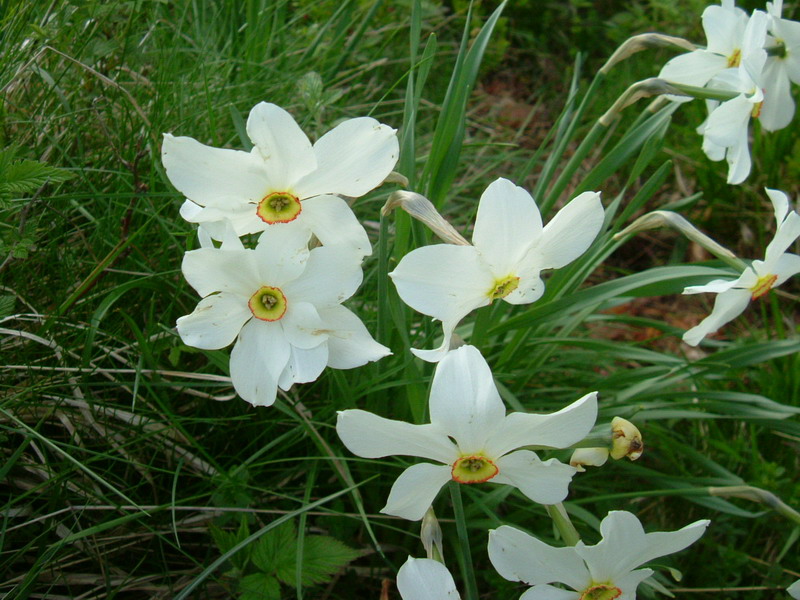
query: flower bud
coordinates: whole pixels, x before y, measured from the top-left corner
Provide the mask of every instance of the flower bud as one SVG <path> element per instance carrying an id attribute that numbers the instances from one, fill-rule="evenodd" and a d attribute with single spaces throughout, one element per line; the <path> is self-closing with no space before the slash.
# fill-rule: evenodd
<path id="1" fill-rule="evenodd" d="M 644 447 L 641 434 L 637 427 L 627 420 L 620 417 L 614 417 L 611 423 L 612 433 L 612 447 L 610 451 L 611 457 L 617 460 L 627 456 L 631 460 L 637 460 L 643 452 Z"/>
<path id="2" fill-rule="evenodd" d="M 420 537 L 428 558 L 444 563 L 443 554 L 442 535 L 442 531 L 434 512 L 433 508 L 429 507 L 422 520 L 421 526 Z"/>

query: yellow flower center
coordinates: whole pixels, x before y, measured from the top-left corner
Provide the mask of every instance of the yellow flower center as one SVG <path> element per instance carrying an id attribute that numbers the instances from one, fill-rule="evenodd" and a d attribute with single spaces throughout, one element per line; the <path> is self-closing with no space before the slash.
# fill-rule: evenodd
<path id="1" fill-rule="evenodd" d="M 265 222 L 269 224 L 291 222 L 302 212 L 302 206 L 298 197 L 286 192 L 274 192 L 263 198 L 257 205 L 257 215 Z"/>
<path id="2" fill-rule="evenodd" d="M 254 317 L 264 321 L 277 321 L 283 317 L 287 309 L 287 301 L 284 295 L 278 287 L 262 286 L 259 290 L 254 293 L 249 300 L 248 305 Z"/>
<path id="3" fill-rule="evenodd" d="M 453 465 L 452 470 L 452 479 L 460 483 L 468 484 L 483 483 L 493 478 L 499 473 L 499 469 L 493 461 L 481 455 L 469 455 L 460 457 Z"/>
<path id="4" fill-rule="evenodd" d="M 727 66 L 728 68 L 735 67 L 739 67 L 741 62 L 741 50 L 737 48 L 728 58 Z"/>
<path id="5" fill-rule="evenodd" d="M 580 597 L 579 600 L 612 600 L 621 596 L 622 592 L 620 589 L 614 586 L 606 584 L 594 584 L 585 590 Z"/>
<path id="6" fill-rule="evenodd" d="M 769 274 L 759 278 L 754 285 L 750 288 L 752 300 L 756 300 L 766 294 L 773 286 L 778 277 L 774 274 Z"/>
<path id="7" fill-rule="evenodd" d="M 493 288 L 489 291 L 488 295 L 491 300 L 501 299 L 504 298 L 518 287 L 519 283 L 519 277 L 512 275 L 507 276 L 507 277 L 496 280 Z"/>

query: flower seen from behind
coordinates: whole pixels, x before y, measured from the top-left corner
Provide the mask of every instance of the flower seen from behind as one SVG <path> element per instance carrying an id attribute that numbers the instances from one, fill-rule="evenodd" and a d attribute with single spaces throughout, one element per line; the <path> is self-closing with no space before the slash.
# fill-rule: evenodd
<path id="1" fill-rule="evenodd" d="M 252 108 L 247 121 L 247 132 L 253 144 L 251 152 L 210 147 L 188 137 L 176 137 L 165 133 L 162 149 L 162 160 L 171 183 L 187 197 L 180 213 L 189 221 L 202 224 L 215 239 L 222 240 L 225 219 L 230 220 L 238 236 L 264 231 L 269 225 L 290 224 L 312 231 L 323 244 L 347 244 L 366 256 L 371 250 L 366 234 L 345 202 L 336 195 L 359 197 L 381 184 L 397 163 L 399 148 L 395 130 L 368 117 L 347 120 L 324 135 L 313 145 L 288 112 L 273 104 L 263 102 Z"/>
<path id="2" fill-rule="evenodd" d="M 326 366 L 337 368 L 353 368 L 388 355 L 388 349 L 374 341 L 358 317 L 340 304 L 355 292 L 362 280 L 360 257 L 347 247 L 326 246 L 308 250 L 308 235 L 298 229 L 280 228 L 262 235 L 255 249 L 245 249 L 237 237 L 231 235 L 220 248 L 203 248 L 186 253 L 182 265 L 183 275 L 203 298 L 193 312 L 178 319 L 177 330 L 185 344 L 203 349 L 221 349 L 235 341 L 230 360 L 231 379 L 238 394 L 251 404 L 268 406 L 274 402 L 278 387 L 287 391 L 293 384 L 314 381 Z"/>
<path id="3" fill-rule="evenodd" d="M 337 431 L 345 446 L 356 455 L 367 458 L 403 455 L 430 459 L 442 464 L 420 463 L 406 469 L 395 482 L 382 512 L 412 520 L 421 519 L 443 485 L 451 480 L 464 484 L 489 482 L 513 485 L 534 502 L 553 504 L 565 499 L 575 469 L 554 459 L 541 461 L 533 451 L 517 449 L 531 445 L 549 448 L 565 448 L 584 438 L 594 423 L 597 411 L 596 392 L 590 393 L 556 413 L 546 415 L 517 413 L 507 415 L 487 364 L 476 347 L 463 346 L 448 353 L 437 366 L 432 383 L 429 406 L 431 423 L 419 425 L 384 418 L 362 410 L 346 410 L 339 413 Z"/>
<path id="4" fill-rule="evenodd" d="M 390 275 L 402 300 L 417 311 L 443 321 L 444 339 L 439 348 L 432 350 L 412 350 L 418 357 L 434 362 L 441 359 L 448 350 L 453 332 L 460 320 L 473 310 L 501 299 L 512 304 L 526 304 L 539 300 L 545 289 L 540 275 L 543 270 L 563 267 L 586 251 L 600 231 L 605 216 L 598 192 L 585 192 L 571 201 L 544 227 L 536 203 L 527 191 L 502 178 L 489 185 L 480 199 L 471 245 L 438 244 L 418 248 L 406 255 Z"/>
<path id="5" fill-rule="evenodd" d="M 767 189 L 766 191 L 773 205 L 776 222 L 775 236 L 767 247 L 764 260 L 754 260 L 736 280 L 715 280 L 700 286 L 691 286 L 684 289 L 683 294 L 692 294 L 710 292 L 718 294 L 711 314 L 696 326 L 684 333 L 683 339 L 688 345 L 696 346 L 705 337 L 734 319 L 744 311 L 750 302 L 767 294 L 771 289 L 780 285 L 789 278 L 800 272 L 800 256 L 786 252 L 800 235 L 800 214 L 789 210 L 789 200 L 786 194 L 778 190 Z"/>
<path id="6" fill-rule="evenodd" d="M 600 527 L 602 539 L 597 545 L 588 546 L 581 542 L 569 547 L 553 547 L 513 527 L 503 526 L 490 532 L 488 549 L 491 562 L 500 575 L 511 581 L 521 581 L 532 586 L 519 600 L 632 600 L 636 598 L 636 587 L 654 571 L 638 567 L 653 559 L 683 550 L 700 538 L 709 524 L 708 520 L 697 521 L 675 532 L 645 533 L 636 515 L 625 511 L 612 511 L 602 521 Z M 571 590 L 554 587 L 552 583 L 562 583 Z"/>

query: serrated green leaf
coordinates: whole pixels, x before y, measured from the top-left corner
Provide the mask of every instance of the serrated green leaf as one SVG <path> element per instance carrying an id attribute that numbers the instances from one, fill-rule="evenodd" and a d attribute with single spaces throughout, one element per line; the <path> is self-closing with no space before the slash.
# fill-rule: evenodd
<path id="1" fill-rule="evenodd" d="M 248 537 L 250 534 L 246 518 L 242 517 L 238 528 L 235 532 L 226 531 L 212 523 L 209 528 L 211 534 L 217 547 L 221 553 L 225 553 Z M 242 552 L 231 557 L 231 564 L 239 570 L 244 570 L 250 557 L 247 552 Z"/>
<path id="2" fill-rule="evenodd" d="M 254 546 L 251 559 L 254 565 L 262 571 L 276 576 L 285 583 L 293 583 L 293 576 L 296 560 L 296 533 L 294 521 L 287 521 L 264 535 Z M 283 575 L 287 572 L 292 574 L 288 580 Z"/>
<path id="3" fill-rule="evenodd" d="M 6 162 L 5 167 L 0 173 L 0 195 L 6 196 L 11 195 L 21 195 L 34 191 L 49 181 L 54 183 L 66 181 L 74 176 L 70 172 L 31 160 L 21 160 L 10 164 Z"/>
<path id="4" fill-rule="evenodd" d="M 301 582 L 304 586 L 327 582 L 340 570 L 359 556 L 359 552 L 353 549 L 336 539 L 328 536 L 309 536 L 304 539 L 303 557 L 303 567 Z M 294 568 L 289 572 L 282 572 L 277 575 L 280 580 L 289 583 L 294 581 Z"/>
<path id="5" fill-rule="evenodd" d="M 280 600 L 280 584 L 274 577 L 265 573 L 253 573 L 242 578 L 239 584 L 239 600 Z"/>
<path id="6" fill-rule="evenodd" d="M 15 304 L 15 297 L 11 295 L 2 295 L 0 298 L 0 318 L 3 318 L 13 313 Z"/>

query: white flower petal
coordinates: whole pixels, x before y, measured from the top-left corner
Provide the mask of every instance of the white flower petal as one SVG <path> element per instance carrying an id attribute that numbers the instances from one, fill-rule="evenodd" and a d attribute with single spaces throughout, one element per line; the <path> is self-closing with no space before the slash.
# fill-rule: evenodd
<path id="1" fill-rule="evenodd" d="M 291 345 L 300 349 L 308 349 L 315 348 L 327 341 L 328 337 L 325 325 L 316 308 L 311 303 L 299 301 L 288 301 L 286 312 L 279 322 L 283 328 L 283 332 L 287 340 Z"/>
<path id="2" fill-rule="evenodd" d="M 269 406 L 274 403 L 277 392 L 277 382 L 289 359 L 290 348 L 278 323 L 270 323 L 253 319 L 242 328 L 238 341 L 231 352 L 230 363 L 230 372 L 233 385 L 240 397 L 256 406 Z"/>
<path id="3" fill-rule="evenodd" d="M 413 354 L 424 361 L 435 363 L 440 361 L 449 353 L 452 340 L 453 333 L 461 317 L 454 319 L 442 321 L 443 330 L 442 341 L 438 347 L 433 349 L 427 350 L 412 348 L 410 349 Z"/>
<path id="4" fill-rule="evenodd" d="M 223 291 L 242 296 L 246 302 L 249 298 L 259 287 L 259 277 L 254 254 L 252 250 L 227 250 L 212 248 L 203 248 L 186 252 L 182 262 L 182 272 L 188 283 L 203 297 L 217 291 Z"/>
<path id="5" fill-rule="evenodd" d="M 263 161 L 262 167 L 267 174 L 269 186 L 268 192 L 283 191 L 292 191 L 293 184 L 317 167 L 316 159 L 309 140 L 288 112 L 273 104 L 261 102 L 250 111 L 246 126 L 248 135 L 255 146 L 253 155 Z"/>
<path id="6" fill-rule="evenodd" d="M 707 7 L 702 14 L 703 27 L 708 41 L 707 50 L 727 57 L 740 47 L 748 19 L 740 10 L 732 11 L 720 6 L 713 5 Z"/>
<path id="7" fill-rule="evenodd" d="M 429 559 L 415 559 L 410 556 L 397 573 L 397 586 L 403 600 L 456 600 L 461 599 L 451 574 L 443 564 L 435 560 Z"/>
<path id="8" fill-rule="evenodd" d="M 324 195 L 302 201 L 302 216 L 304 224 L 310 229 L 323 245 L 342 245 L 350 247 L 361 257 L 371 255 L 372 249 L 367 233 L 345 201 L 338 197 L 330 195 Z"/>
<path id="9" fill-rule="evenodd" d="M 221 240 L 223 237 L 228 221 L 238 236 L 262 232 L 268 225 L 256 215 L 256 205 L 248 203 L 232 203 L 227 206 L 207 206 L 198 211 L 184 204 L 180 215 L 189 222 L 201 224 L 205 226 L 214 239 Z M 183 210 L 185 206 L 189 210 Z"/>
<path id="10" fill-rule="evenodd" d="M 294 346 L 290 346 L 290 357 L 279 379 L 279 385 L 281 389 L 288 390 L 292 383 L 304 383 L 315 381 L 322 372 L 327 364 L 328 358 L 328 346 L 324 343 L 312 348 L 299 348 Z"/>
<path id="11" fill-rule="evenodd" d="M 534 200 L 527 191 L 506 179 L 500 178 L 489 185 L 480 198 L 472 239 L 474 245 L 496 276 L 501 277 L 516 273 L 517 267 L 528 249 L 542 232 L 542 222 L 538 208 Z"/>
<path id="12" fill-rule="evenodd" d="M 499 458 L 496 462 L 500 472 L 491 481 L 495 483 L 503 483 L 512 485 L 533 501 L 542 504 L 555 504 L 564 500 L 567 496 L 569 483 L 577 470 L 554 459 L 541 461 L 535 453 L 527 450 L 520 450 Z"/>
<path id="13" fill-rule="evenodd" d="M 800 600 L 800 579 L 799 579 L 787 588 L 787 592 L 793 599 Z"/>
<path id="14" fill-rule="evenodd" d="M 622 593 L 619 600 L 636 599 L 636 590 L 639 584 L 654 573 L 653 569 L 646 568 L 636 570 L 620 576 L 614 580 L 614 584 Z"/>
<path id="15" fill-rule="evenodd" d="M 738 277 L 740 278 L 727 280 L 713 280 L 707 284 L 685 287 L 682 293 L 685 294 L 712 293 L 721 293 L 737 287 L 744 287 L 741 282 L 742 276 Z"/>
<path id="16" fill-rule="evenodd" d="M 544 228 L 538 243 L 525 260 L 534 262 L 542 269 L 552 269 L 562 267 L 576 259 L 586 251 L 596 238 L 603 224 L 604 212 L 599 192 L 584 192 L 565 205 Z"/>
<path id="17" fill-rule="evenodd" d="M 699 324 L 684 333 L 682 338 L 684 342 L 692 346 L 696 346 L 707 335 L 716 331 L 725 324 L 734 319 L 745 310 L 751 299 L 751 292 L 746 289 L 732 289 L 717 295 L 712 313 Z"/>
<path id="18" fill-rule="evenodd" d="M 162 161 L 168 177 L 173 185 L 189 199 L 200 205 L 212 204 L 218 206 L 226 207 L 249 202 L 258 202 L 262 199 L 269 183 L 263 168 L 263 161 L 247 152 L 209 147 L 189 137 L 176 137 L 165 133 L 162 148 Z"/>
<path id="19" fill-rule="evenodd" d="M 716 144 L 727 147 L 733 146 L 739 142 L 742 129 L 746 131 L 754 105 L 741 93 L 740 95 L 721 103 L 709 116 L 706 124 L 705 135 Z"/>
<path id="20" fill-rule="evenodd" d="M 488 436 L 503 424 L 505 416 L 505 407 L 497 391 L 490 368 L 476 347 L 467 345 L 451 351 L 438 363 L 431 387 L 429 406 L 431 422 L 455 439 L 461 452 L 468 454 L 482 451 Z"/>
<path id="21" fill-rule="evenodd" d="M 557 412 L 550 414 L 528 414 L 519 412 L 508 414 L 501 428 L 493 432 L 487 443 L 486 450 L 492 456 L 500 456 L 514 449 L 530 445 L 558 448 L 566 448 L 583 439 L 589 432 L 595 423 L 597 414 L 597 392 L 591 392 Z"/>
<path id="22" fill-rule="evenodd" d="M 395 166 L 399 155 L 399 145 L 395 130 L 369 117 L 362 117 L 345 121 L 324 135 L 314 144 L 313 149 L 317 163 L 317 169 L 304 177 L 296 183 L 295 189 L 302 199 L 322 194 L 340 194 L 352 197 L 359 197 L 381 184 Z"/>
<path id="23" fill-rule="evenodd" d="M 772 266 L 788 249 L 800 236 L 800 215 L 795 212 L 790 212 L 777 229 L 775 236 L 771 242 L 767 246 L 765 254 L 765 267 L 769 272 L 773 272 Z"/>
<path id="24" fill-rule="evenodd" d="M 358 367 L 391 354 L 391 350 L 374 340 L 359 317 L 343 306 L 336 306 L 320 307 L 318 311 L 328 335 L 328 347 L 329 353 L 328 366 L 338 369 L 348 369 Z"/>
<path id="25" fill-rule="evenodd" d="M 646 563 L 655 558 L 678 552 L 685 549 L 699 539 L 705 532 L 710 522 L 709 520 L 699 520 L 676 531 L 666 532 L 653 532 L 645 535 L 645 548 L 635 557 L 631 557 L 632 568 Z"/>
<path id="26" fill-rule="evenodd" d="M 777 287 L 787 280 L 800 272 L 800 256 L 794 254 L 786 253 L 781 256 L 776 262 L 772 271 L 777 277 L 772 287 Z"/>
<path id="27" fill-rule="evenodd" d="M 795 106 L 791 92 L 790 80 L 785 70 L 785 62 L 777 57 L 770 57 L 763 72 L 764 98 L 759 119 L 766 131 L 776 131 L 789 125 L 793 118 L 795 110 Z"/>
<path id="28" fill-rule="evenodd" d="M 703 87 L 718 73 L 727 67 L 727 60 L 724 56 L 705 50 L 695 50 L 695 51 L 677 56 L 669 60 L 661 70 L 658 77 L 667 81 L 677 83 L 699 87 Z M 670 96 L 670 99 L 681 101 L 689 101 L 693 98 L 686 96 Z"/>
<path id="29" fill-rule="evenodd" d="M 583 590 L 590 582 L 590 575 L 582 560 L 572 547 L 553 547 L 524 532 L 509 526 L 502 526 L 489 532 L 488 552 L 490 560 L 499 574 L 506 579 L 512 581 L 519 581 L 532 585 L 557 582 L 565 584 L 576 590 Z"/>
<path id="30" fill-rule="evenodd" d="M 227 346 L 235 340 L 244 323 L 253 315 L 241 298 L 233 294 L 223 292 L 205 297 L 201 300 L 196 308 L 191 314 L 177 318 L 177 330 L 184 343 L 190 346 L 203 349 L 218 349 Z"/>
<path id="31" fill-rule="evenodd" d="M 387 419 L 366 411 L 355 409 L 338 412 L 336 429 L 341 440 L 352 453 L 365 458 L 378 458 L 395 455 L 405 455 L 426 458 L 449 464 L 455 461 L 459 455 L 456 448 L 441 429 L 431 424 L 415 425 L 401 421 Z"/>
<path id="32" fill-rule="evenodd" d="M 302 228 L 286 227 L 279 224 L 270 227 L 261 234 L 254 252 L 259 272 L 259 279 L 262 284 L 283 289 L 287 283 L 292 282 L 303 274 L 310 259 L 307 245 L 310 237 L 308 231 Z M 291 296 L 284 292 L 288 300 L 292 300 Z"/>
<path id="33" fill-rule="evenodd" d="M 591 546 L 581 544 L 575 547 L 575 551 L 585 562 L 592 576 L 595 581 L 614 581 L 618 576 L 623 576 L 647 560 L 638 560 L 647 547 L 644 529 L 635 515 L 626 511 L 612 511 L 601 521 L 601 531 L 602 539 L 598 544 Z"/>
<path id="34" fill-rule="evenodd" d="M 741 183 L 749 176 L 752 164 L 749 147 L 749 135 L 747 127 L 740 129 L 740 139 L 732 146 L 727 149 L 726 158 L 729 167 L 727 183 L 734 185 Z"/>
<path id="35" fill-rule="evenodd" d="M 439 491 L 451 478 L 450 467 L 425 463 L 421 463 L 408 468 L 397 479 L 391 489 L 386 505 L 380 512 L 414 521 L 421 520 L 425 513 L 432 503 Z"/>
<path id="36" fill-rule="evenodd" d="M 538 585 L 531 588 L 521 595 L 519 600 L 580 600 L 581 594 L 549 585 Z"/>
<path id="37" fill-rule="evenodd" d="M 765 190 L 773 206 L 776 222 L 776 226 L 780 226 L 783 222 L 788 214 L 790 204 L 788 195 L 780 190 L 765 188 Z"/>
<path id="38" fill-rule="evenodd" d="M 363 276 L 360 257 L 349 248 L 332 246 L 325 246 L 312 249 L 302 275 L 284 286 L 284 290 L 288 297 L 312 303 L 319 307 L 339 304 L 353 295 L 361 283 Z"/>
<path id="39" fill-rule="evenodd" d="M 390 274 L 400 296 L 405 303 L 417 311 L 443 321 L 459 321 L 471 311 L 490 303 L 489 293 L 494 289 L 495 279 L 486 263 L 482 260 L 478 251 L 472 246 L 460 246 L 440 244 L 418 248 L 404 256 L 396 268 Z"/>

